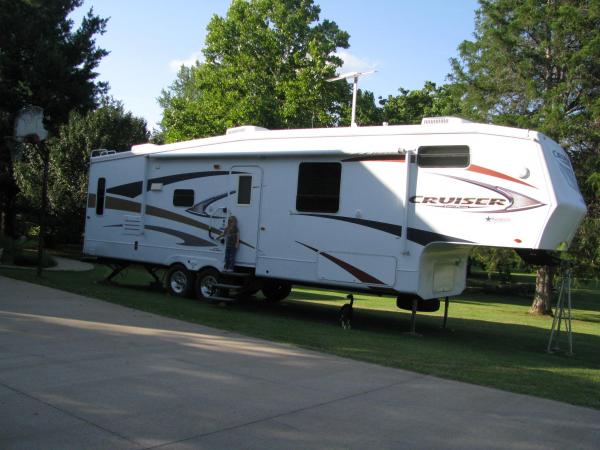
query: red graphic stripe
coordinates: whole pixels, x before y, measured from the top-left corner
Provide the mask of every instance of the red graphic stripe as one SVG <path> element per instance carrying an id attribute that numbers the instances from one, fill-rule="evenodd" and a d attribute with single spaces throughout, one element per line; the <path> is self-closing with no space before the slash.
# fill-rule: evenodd
<path id="1" fill-rule="evenodd" d="M 362 155 L 355 157 L 344 159 L 343 162 L 400 162 L 404 163 L 406 158 L 405 159 L 405 155 L 392 154 L 390 155 Z"/>
<path id="2" fill-rule="evenodd" d="M 385 283 L 372 276 L 356 267 L 344 261 L 301 242 L 295 241 L 299 244 L 323 256 L 339 266 L 348 272 L 355 277 L 360 281 L 364 283 L 379 284 L 384 285 Z"/>
<path id="3" fill-rule="evenodd" d="M 320 252 L 321 255 L 333 262 L 348 272 L 359 280 L 364 283 L 379 284 L 386 284 L 381 281 L 365 272 L 350 264 L 324 252 Z"/>
<path id="4" fill-rule="evenodd" d="M 475 165 L 470 165 L 467 170 L 478 173 L 502 179 L 507 180 L 521 184 L 531 187 L 536 187 L 527 183 L 515 178 L 499 172 L 490 169 Z"/>

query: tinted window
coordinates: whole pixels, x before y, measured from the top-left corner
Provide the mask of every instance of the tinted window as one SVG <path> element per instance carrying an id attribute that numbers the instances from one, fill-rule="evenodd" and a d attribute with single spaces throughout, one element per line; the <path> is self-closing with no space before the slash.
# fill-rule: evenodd
<path id="1" fill-rule="evenodd" d="M 106 188 L 105 178 L 99 178 L 97 184 L 97 197 L 96 210 L 96 214 L 101 215 L 103 214 L 105 197 L 105 186 Z"/>
<path id="2" fill-rule="evenodd" d="M 175 189 L 173 196 L 173 205 L 180 207 L 190 207 L 194 205 L 194 190 L 186 189 Z"/>
<path id="3" fill-rule="evenodd" d="M 469 146 L 425 146 L 418 149 L 418 167 L 457 168 L 461 168 L 468 167 L 470 162 L 469 150 Z"/>
<path id="4" fill-rule="evenodd" d="M 239 178 L 238 187 L 237 204 L 242 205 L 247 205 L 251 203 L 251 192 L 252 176 L 240 176 Z"/>
<path id="5" fill-rule="evenodd" d="M 296 208 L 299 211 L 312 212 L 337 212 L 339 209 L 339 202 L 341 171 L 341 163 L 301 163 L 299 169 Z"/>

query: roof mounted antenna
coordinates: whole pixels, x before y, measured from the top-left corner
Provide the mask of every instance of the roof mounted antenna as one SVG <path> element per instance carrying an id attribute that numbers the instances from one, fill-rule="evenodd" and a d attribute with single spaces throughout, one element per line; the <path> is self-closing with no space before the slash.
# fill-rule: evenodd
<path id="1" fill-rule="evenodd" d="M 352 78 L 353 80 L 353 88 L 352 111 L 351 126 L 356 127 L 357 125 L 355 120 L 356 116 L 356 103 L 358 87 L 358 81 L 359 77 L 366 75 L 371 74 L 376 72 L 376 70 L 369 70 L 371 71 L 359 72 L 350 72 L 339 75 L 326 81 L 330 82 Z"/>

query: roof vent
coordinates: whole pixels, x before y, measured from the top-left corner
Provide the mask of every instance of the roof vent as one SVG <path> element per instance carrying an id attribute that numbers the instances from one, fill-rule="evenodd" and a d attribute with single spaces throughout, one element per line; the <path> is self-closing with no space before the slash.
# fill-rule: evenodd
<path id="1" fill-rule="evenodd" d="M 227 129 L 226 134 L 227 135 L 239 133 L 255 132 L 262 131 L 268 131 L 268 129 L 266 128 L 261 127 L 257 126 L 248 125 L 232 128 Z"/>
<path id="2" fill-rule="evenodd" d="M 473 122 L 457 117 L 448 116 L 446 117 L 428 117 L 422 119 L 421 125 L 437 125 L 458 124 L 467 124 Z"/>
<path id="3" fill-rule="evenodd" d="M 91 157 L 95 157 L 111 155 L 115 154 L 118 152 L 116 150 L 100 149 L 96 149 L 91 151 Z"/>

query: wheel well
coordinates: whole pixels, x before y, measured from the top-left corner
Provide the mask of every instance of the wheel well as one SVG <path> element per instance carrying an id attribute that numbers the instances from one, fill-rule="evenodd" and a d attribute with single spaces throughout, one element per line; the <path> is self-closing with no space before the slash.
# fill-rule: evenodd
<path id="1" fill-rule="evenodd" d="M 206 265 L 199 268 L 194 272 L 199 273 L 207 269 L 215 270 L 216 271 L 220 273 L 220 270 L 216 267 L 212 265 Z"/>

